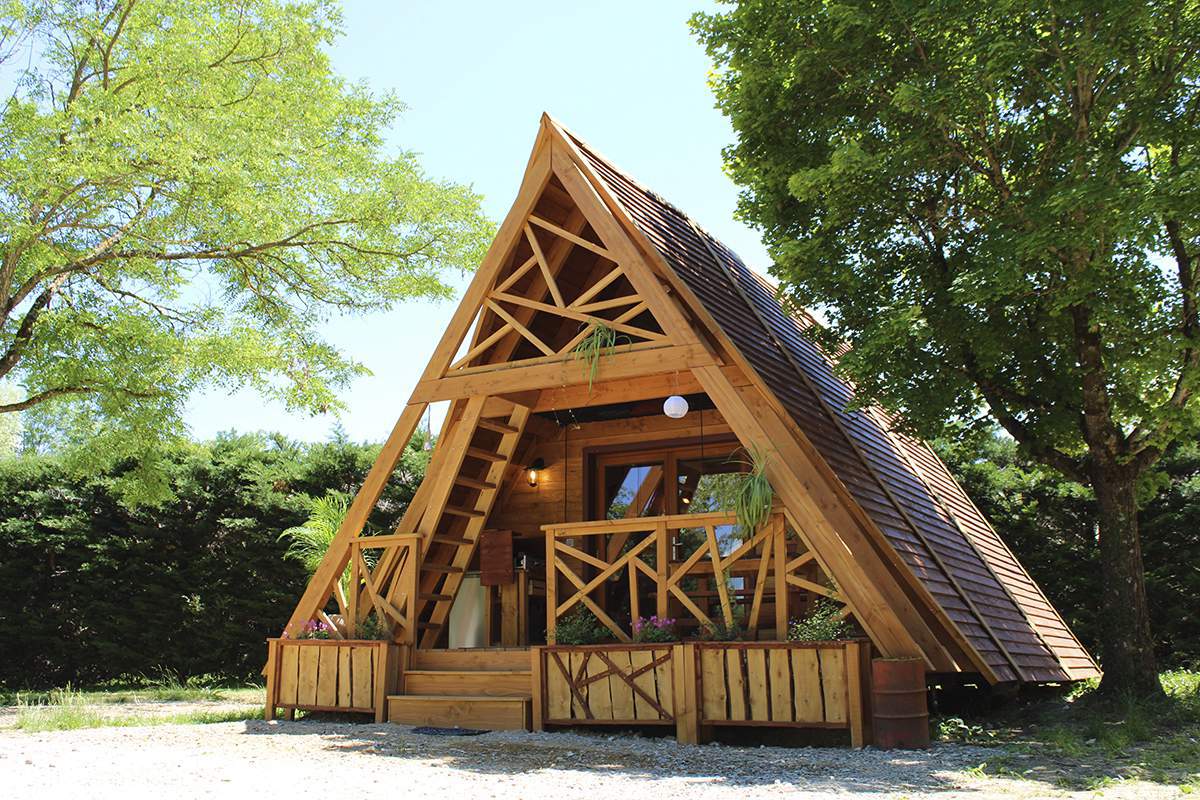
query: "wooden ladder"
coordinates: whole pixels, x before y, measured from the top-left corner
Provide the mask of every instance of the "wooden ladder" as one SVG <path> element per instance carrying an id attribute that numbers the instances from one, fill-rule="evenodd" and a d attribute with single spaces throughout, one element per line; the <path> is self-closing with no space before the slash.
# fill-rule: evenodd
<path id="1" fill-rule="evenodd" d="M 530 415 L 529 408 L 515 404 L 506 416 L 483 416 L 487 398 L 475 397 L 468 400 L 461 417 L 441 444 L 430 465 L 427 480 L 432 481 L 429 499 L 416 530 L 422 535 L 422 557 L 417 608 L 419 647 L 427 648 L 435 646 L 447 622 L 452 604 L 476 549 L 480 536 Z"/>

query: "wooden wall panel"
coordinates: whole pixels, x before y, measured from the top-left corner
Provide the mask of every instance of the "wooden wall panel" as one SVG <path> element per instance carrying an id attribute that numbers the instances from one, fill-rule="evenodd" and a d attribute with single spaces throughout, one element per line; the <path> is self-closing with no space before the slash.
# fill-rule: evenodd
<path id="1" fill-rule="evenodd" d="M 524 479 L 523 469 L 510 471 L 506 477 L 510 485 L 503 490 L 501 502 L 488 520 L 487 528 L 510 529 L 522 536 L 541 537 L 540 525 L 555 522 L 578 522 L 586 519 L 583 457 L 585 450 L 609 445 L 652 446 L 655 441 L 699 438 L 702 432 L 706 441 L 728 436 L 731 430 L 716 410 L 691 411 L 683 419 L 673 420 L 661 414 L 622 420 L 586 423 L 559 428 L 556 435 L 551 428 L 535 441 L 533 433 L 528 433 L 518 449 L 530 463 L 540 456 L 546 463 L 537 487 L 530 487 Z M 559 416 L 565 422 L 570 418 L 565 412 Z"/>

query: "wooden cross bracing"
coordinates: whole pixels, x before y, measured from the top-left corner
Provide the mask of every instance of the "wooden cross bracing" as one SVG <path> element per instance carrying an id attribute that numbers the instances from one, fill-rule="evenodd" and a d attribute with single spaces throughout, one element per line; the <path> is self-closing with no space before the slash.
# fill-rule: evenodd
<path id="1" fill-rule="evenodd" d="M 548 589 L 547 634 L 552 637 L 558 619 L 578 605 L 584 605 L 621 642 L 630 642 L 632 630 L 620 624 L 608 610 L 602 592 L 622 570 L 628 574 L 630 622 L 641 617 L 641 578 L 652 582 L 657 616 L 665 616 L 672 600 L 705 628 L 716 629 L 719 623 L 681 584 L 687 578 L 708 580 L 715 588 L 718 605 L 716 612 L 726 628 L 733 628 L 736 620 L 730 575 L 755 576 L 749 610 L 745 622 L 748 633 L 755 636 L 762 626 L 761 613 L 769 584 L 775 612 L 774 624 L 777 637 L 784 638 L 789 622 L 789 586 L 845 603 L 818 567 L 818 581 L 797 573 L 815 567 L 815 554 L 807 549 L 794 556 L 789 555 L 787 525 L 783 513 L 776 512 L 752 534 L 727 553 L 722 553 L 717 528 L 737 523 L 735 516 L 725 512 L 714 512 L 542 526 L 546 534 Z M 685 530 L 703 531 L 704 541 L 680 561 L 669 561 L 669 554 L 676 546 L 677 534 Z M 557 575 L 574 587 L 574 592 L 560 600 L 557 591 Z M 583 541 L 599 541 L 598 547 L 585 547 Z M 646 552 L 654 553 L 654 566 L 647 562 Z M 843 618 L 853 613 L 846 606 L 840 614 Z M 585 579 L 583 572 L 590 567 L 594 574 Z"/>

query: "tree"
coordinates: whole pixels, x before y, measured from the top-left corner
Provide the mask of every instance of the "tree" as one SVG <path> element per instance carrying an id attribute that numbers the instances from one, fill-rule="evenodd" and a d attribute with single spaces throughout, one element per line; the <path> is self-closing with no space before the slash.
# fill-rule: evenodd
<path id="1" fill-rule="evenodd" d="M 1034 458 L 1094 490 L 1099 510 L 1099 557 L 1103 573 L 1105 689 L 1158 693 L 1136 513 L 1163 450 L 1197 430 L 1196 388 L 1200 357 L 1196 288 L 1200 197 L 1196 149 L 1200 142 L 1200 10 L 1194 2 L 1093 0 L 1062 3 L 992 0 L 970 3 L 903 0 L 894 3 L 744 0 L 725 13 L 695 16 L 693 25 L 716 65 L 712 81 L 719 106 L 732 122 L 738 141 L 726 151 L 727 169 L 744 190 L 739 213 L 763 230 L 785 298 L 827 310 L 826 346 L 850 345 L 840 367 L 859 387 L 860 397 L 890 406 L 927 437 L 946 431 L 946 423 L 990 415 Z"/>
<path id="2" fill-rule="evenodd" d="M 83 454 L 150 458 L 183 430 L 181 408 L 198 386 L 249 387 L 294 409 L 322 412 L 340 407 L 337 390 L 365 369 L 320 339 L 317 326 L 331 314 L 384 309 L 405 298 L 447 298 L 442 270 L 475 266 L 491 230 L 473 191 L 426 177 L 412 152 L 389 153 L 382 137 L 403 106 L 333 74 L 326 49 L 339 34 L 339 12 L 330 0 L 97 0 L 12 0 L 0 12 L 0 63 L 11 84 L 0 115 L 0 377 L 23 384 L 25 399 L 0 403 L 0 414 L 23 410 L 50 422 L 62 440 L 88 442 Z"/>

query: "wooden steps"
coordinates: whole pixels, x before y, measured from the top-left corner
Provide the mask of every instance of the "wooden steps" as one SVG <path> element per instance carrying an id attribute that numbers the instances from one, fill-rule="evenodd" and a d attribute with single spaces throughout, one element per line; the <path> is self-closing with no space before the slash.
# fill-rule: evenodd
<path id="1" fill-rule="evenodd" d="M 415 650 L 411 652 L 412 664 L 403 674 L 400 687 L 402 693 L 388 696 L 388 721 L 399 724 L 418 726 L 457 727 L 493 730 L 529 730 L 532 722 L 532 680 L 530 651 L 526 648 Z"/>
<path id="2" fill-rule="evenodd" d="M 520 429 L 505 422 L 494 418 L 480 417 L 477 423 L 478 427 L 482 428 L 503 434 L 515 434 L 520 432 Z"/>
<path id="3" fill-rule="evenodd" d="M 416 726 L 457 727 L 493 730 L 529 730 L 531 726 L 531 699 L 527 697 L 502 697 L 455 695 L 393 695 L 388 697 L 388 721 L 397 724 Z"/>
<path id="4" fill-rule="evenodd" d="M 461 475 L 458 475 L 454 481 L 457 485 L 482 491 L 491 491 L 497 488 L 497 484 L 490 482 L 476 479 Z"/>
<path id="5" fill-rule="evenodd" d="M 403 678 L 403 692 L 407 695 L 437 695 L 442 696 L 461 695 L 495 697 L 532 697 L 532 679 L 530 670 L 490 670 L 486 671 L 466 670 L 412 670 L 405 671 Z"/>
<path id="6" fill-rule="evenodd" d="M 508 671 L 529 670 L 531 663 L 530 651 L 526 648 L 497 648 L 493 649 L 473 648 L 461 648 L 459 649 L 418 649 L 412 652 L 413 662 L 411 668 L 419 670 L 480 671 Z"/>

